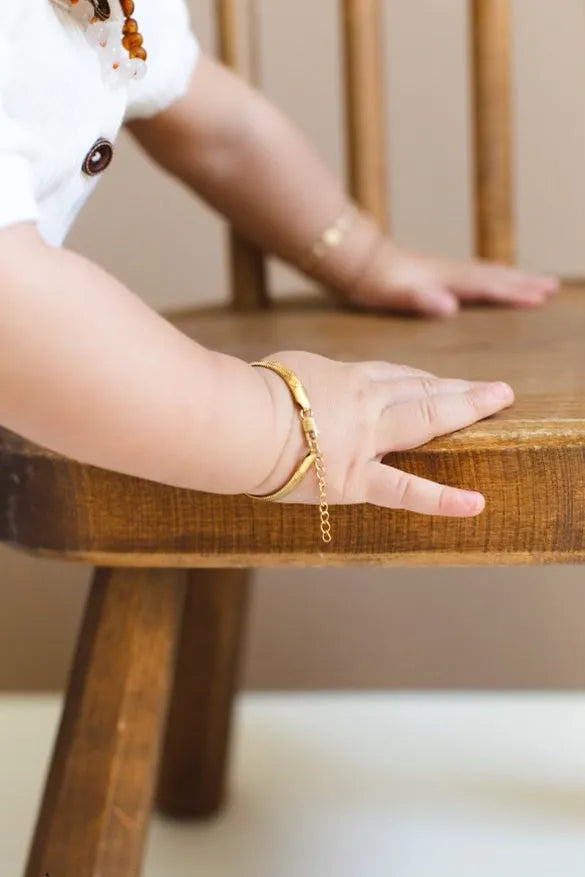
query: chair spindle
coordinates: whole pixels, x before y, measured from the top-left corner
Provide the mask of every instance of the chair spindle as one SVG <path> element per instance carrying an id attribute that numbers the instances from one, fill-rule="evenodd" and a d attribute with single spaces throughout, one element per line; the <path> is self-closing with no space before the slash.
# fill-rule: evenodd
<path id="1" fill-rule="evenodd" d="M 509 0 L 471 0 L 471 54 L 475 160 L 475 188 L 476 252 L 479 257 L 510 263 L 514 261 L 514 252 L 511 107 L 511 13 Z"/>
<path id="2" fill-rule="evenodd" d="M 374 216 L 385 231 L 388 227 L 386 149 L 385 122 L 385 101 L 382 23 L 383 16 L 381 0 L 341 0 L 341 10 L 343 25 L 344 66 L 346 106 L 347 140 L 350 191 L 357 202 Z"/>
<path id="3" fill-rule="evenodd" d="M 215 5 L 217 26 L 219 55 L 223 62 L 251 84 L 258 85 L 260 78 L 260 62 L 258 42 L 259 20 L 258 0 L 217 0 Z M 232 302 L 235 309 L 246 311 L 261 309 L 270 305 L 267 283 L 266 258 L 262 251 L 248 241 L 232 227 L 230 231 L 230 255 Z M 241 14 L 245 17 L 246 27 L 240 28 Z"/>

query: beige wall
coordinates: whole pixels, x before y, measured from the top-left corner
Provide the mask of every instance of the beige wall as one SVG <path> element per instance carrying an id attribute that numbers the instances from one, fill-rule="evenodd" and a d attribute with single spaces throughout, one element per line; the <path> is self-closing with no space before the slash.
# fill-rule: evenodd
<path id="1" fill-rule="evenodd" d="M 545 568 L 524 570 L 324 571 L 260 573 L 251 628 L 247 680 L 253 686 L 536 686 L 584 684 L 585 596 L 580 569 Z M 460 255 L 469 251 L 465 0 L 393 0 L 387 3 L 387 25 L 391 188 L 395 234 L 405 242 Z M 523 265 L 585 275 L 585 7 L 580 0 L 512 0 L 516 30 L 517 197 L 520 259 Z M 223 297 L 227 293 L 221 224 L 123 140 L 116 163 L 76 227 L 69 243 L 113 270 L 155 306 L 175 306 Z M 61 686 L 85 592 L 87 573 L 83 568 L 30 560 L 5 549 L 0 555 L 0 688 Z M 265 0 L 263 7 L 263 58 L 266 91 L 298 120 L 338 169 L 343 163 L 337 70 L 338 34 L 335 18 L 336 0 Z M 192 0 L 193 16 L 204 44 L 211 43 L 210 8 Z M 276 270 L 278 288 L 290 283 L 288 272 Z"/>

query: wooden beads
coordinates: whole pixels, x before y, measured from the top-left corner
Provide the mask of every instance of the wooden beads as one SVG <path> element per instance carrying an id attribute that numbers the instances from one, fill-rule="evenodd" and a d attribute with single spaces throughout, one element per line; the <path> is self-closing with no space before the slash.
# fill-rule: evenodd
<path id="1" fill-rule="evenodd" d="M 140 34 L 137 21 L 132 17 L 135 10 L 134 0 L 120 0 L 120 6 L 125 19 L 122 29 L 123 36 L 122 41 L 122 45 L 127 51 L 131 59 L 136 58 L 146 62 L 147 59 L 147 53 L 143 46 L 143 36 Z M 92 5 L 97 19 L 101 21 L 107 21 L 111 15 L 109 0 L 91 0 Z M 69 0 L 73 5 L 77 4 L 78 0 Z"/>
<path id="2" fill-rule="evenodd" d="M 140 34 L 137 21 L 132 16 L 135 10 L 134 0 L 120 0 L 120 6 L 125 17 L 125 21 L 122 29 L 123 35 L 122 44 L 128 52 L 130 58 L 137 58 L 143 61 L 147 60 L 147 53 L 143 46 L 143 36 Z"/>

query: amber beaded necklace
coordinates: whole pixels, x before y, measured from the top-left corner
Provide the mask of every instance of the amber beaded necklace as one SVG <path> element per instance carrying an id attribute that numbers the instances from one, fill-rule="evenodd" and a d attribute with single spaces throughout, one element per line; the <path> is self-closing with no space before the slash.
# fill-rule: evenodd
<path id="1" fill-rule="evenodd" d="M 120 0 L 120 4 L 125 18 L 122 30 L 123 34 L 122 44 L 129 54 L 130 58 L 137 58 L 146 62 L 147 57 L 147 53 L 143 46 L 143 38 L 138 29 L 138 25 L 135 19 L 132 18 L 135 8 L 134 0 Z"/>
<path id="2" fill-rule="evenodd" d="M 142 79 L 146 74 L 146 65 L 147 55 L 137 21 L 132 17 L 135 10 L 134 0 L 118 0 L 123 19 L 120 31 L 120 17 L 116 18 L 112 15 L 111 0 L 52 0 L 56 5 L 74 12 L 75 16 L 86 23 L 86 31 L 89 42 L 104 51 L 103 56 L 108 72 L 113 72 L 125 79 Z M 124 49 L 128 57 L 124 59 Z"/>

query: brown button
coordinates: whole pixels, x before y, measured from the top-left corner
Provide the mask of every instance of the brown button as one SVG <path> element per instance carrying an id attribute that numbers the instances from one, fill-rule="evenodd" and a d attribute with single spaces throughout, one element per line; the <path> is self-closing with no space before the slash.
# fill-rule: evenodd
<path id="1" fill-rule="evenodd" d="M 114 151 L 112 143 L 105 139 L 98 139 L 89 152 L 84 160 L 82 168 L 83 172 L 89 176 L 95 176 L 103 172 L 110 164 L 113 158 Z"/>
<path id="2" fill-rule="evenodd" d="M 105 21 L 109 19 L 111 14 L 110 6 L 108 0 L 91 0 L 97 18 L 102 21 Z"/>

